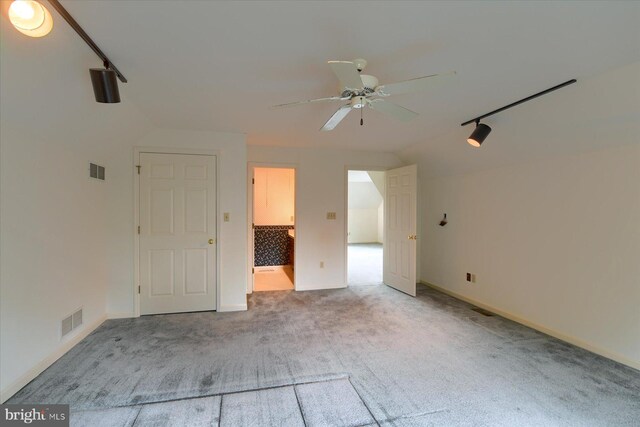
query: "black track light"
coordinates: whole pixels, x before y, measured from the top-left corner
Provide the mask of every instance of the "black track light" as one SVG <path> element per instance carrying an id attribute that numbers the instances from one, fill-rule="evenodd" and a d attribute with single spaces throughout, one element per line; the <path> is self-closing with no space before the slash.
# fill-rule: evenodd
<path id="1" fill-rule="evenodd" d="M 109 69 L 93 68 L 90 71 L 91 79 L 96 101 L 100 103 L 120 103 L 120 98 L 117 80 L 117 73 L 113 70 Z"/>
<path id="2" fill-rule="evenodd" d="M 484 141 L 491 131 L 491 127 L 482 123 L 476 122 L 476 127 L 472 133 L 467 140 L 468 143 L 474 147 L 480 147 Z"/>
<path id="3" fill-rule="evenodd" d="M 565 82 L 517 101 L 467 121 L 461 124 L 461 126 L 465 126 L 474 122 L 476 123 L 476 127 L 467 140 L 469 144 L 475 147 L 480 147 L 483 142 L 492 130 L 488 125 L 481 124 L 480 120 L 518 105 L 554 91 L 566 86 L 576 83 L 577 79 L 572 79 Z"/>

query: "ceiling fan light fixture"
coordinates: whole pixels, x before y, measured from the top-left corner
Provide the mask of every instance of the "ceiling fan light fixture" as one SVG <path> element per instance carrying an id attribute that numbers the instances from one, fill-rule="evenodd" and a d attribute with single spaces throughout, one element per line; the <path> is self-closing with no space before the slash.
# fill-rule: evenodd
<path id="1" fill-rule="evenodd" d="M 30 0 L 14 0 L 10 6 L 8 12 L 9 19 L 13 26 L 20 32 L 30 37 L 42 37 L 47 35 L 53 28 L 53 18 L 47 9 L 43 5 L 36 1 Z"/>
<path id="2" fill-rule="evenodd" d="M 356 96 L 358 97 L 354 97 L 351 101 L 351 107 L 355 109 L 360 109 L 365 107 L 366 103 L 367 102 L 365 97 L 363 96 Z"/>
<path id="3" fill-rule="evenodd" d="M 492 130 L 489 126 L 478 122 L 474 130 L 467 140 L 470 145 L 477 148 L 481 146 L 481 145 Z"/>

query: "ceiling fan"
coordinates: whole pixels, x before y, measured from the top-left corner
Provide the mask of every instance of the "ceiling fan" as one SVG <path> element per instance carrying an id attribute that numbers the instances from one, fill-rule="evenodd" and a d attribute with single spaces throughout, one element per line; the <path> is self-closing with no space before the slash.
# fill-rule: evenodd
<path id="1" fill-rule="evenodd" d="M 333 130 L 346 116 L 353 109 L 361 109 L 367 106 L 372 109 L 402 121 L 407 121 L 417 117 L 417 113 L 393 103 L 387 101 L 383 98 L 391 95 L 422 91 L 431 87 L 438 77 L 454 75 L 456 71 L 440 74 L 436 74 L 394 83 L 379 85 L 378 79 L 372 75 L 361 74 L 362 70 L 367 66 L 367 61 L 363 59 L 356 59 L 352 61 L 328 61 L 329 65 L 339 80 L 341 93 L 337 96 L 302 101 L 277 105 L 272 108 L 286 107 L 323 102 L 346 101 L 329 119 L 320 130 L 325 131 Z"/>

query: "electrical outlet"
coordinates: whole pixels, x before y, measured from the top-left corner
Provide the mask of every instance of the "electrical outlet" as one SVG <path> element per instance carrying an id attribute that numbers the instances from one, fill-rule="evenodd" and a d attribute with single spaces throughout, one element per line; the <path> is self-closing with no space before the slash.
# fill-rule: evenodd
<path id="1" fill-rule="evenodd" d="M 336 212 L 327 212 L 327 217 L 326 215 L 327 220 L 335 220 L 336 218 Z"/>
<path id="2" fill-rule="evenodd" d="M 324 268 L 324 262 L 322 261 L 320 261 L 320 268 Z"/>
<path id="3" fill-rule="evenodd" d="M 468 282 L 472 282 L 472 277 L 471 273 L 466 273 L 466 281 Z"/>
<path id="4" fill-rule="evenodd" d="M 230 214 L 227 212 L 226 211 L 223 215 L 223 218 L 224 222 L 229 222 L 230 220 Z"/>

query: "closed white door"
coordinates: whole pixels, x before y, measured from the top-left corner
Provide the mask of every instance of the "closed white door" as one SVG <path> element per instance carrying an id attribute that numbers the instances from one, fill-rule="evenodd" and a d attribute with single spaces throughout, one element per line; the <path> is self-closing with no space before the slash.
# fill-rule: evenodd
<path id="1" fill-rule="evenodd" d="M 384 283 L 396 289 L 413 296 L 416 296 L 416 255 L 417 235 L 416 227 L 417 205 L 417 165 L 413 165 L 386 171 L 386 188 L 384 218 L 385 223 L 383 256 L 384 260 L 383 277 Z"/>
<path id="2" fill-rule="evenodd" d="M 153 314 L 212 310 L 216 309 L 216 156 L 148 153 L 140 153 L 140 216 L 139 220 L 140 309 L 141 314 Z"/>

